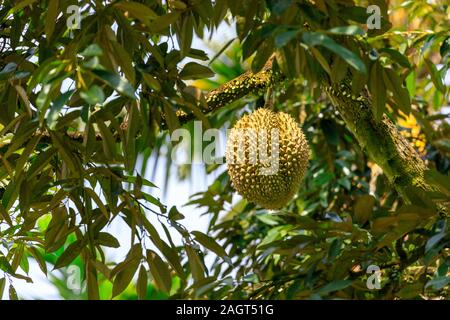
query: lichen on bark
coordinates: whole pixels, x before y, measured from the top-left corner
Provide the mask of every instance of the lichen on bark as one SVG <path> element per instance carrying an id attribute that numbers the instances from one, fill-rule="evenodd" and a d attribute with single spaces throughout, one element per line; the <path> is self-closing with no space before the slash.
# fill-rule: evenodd
<path id="1" fill-rule="evenodd" d="M 388 117 L 384 115 L 381 120 L 377 121 L 372 111 L 370 95 L 366 89 L 362 89 L 362 92 L 356 96 L 352 93 L 351 84 L 348 78 L 337 84 L 331 84 L 324 79 L 323 85 L 328 97 L 340 114 L 349 129 L 354 135 L 361 146 L 374 161 L 380 166 L 387 177 L 396 189 L 404 198 L 406 202 L 410 202 L 409 191 L 411 187 L 418 187 L 424 190 L 432 190 L 425 181 L 424 174 L 427 168 L 424 162 L 416 151 L 411 145 L 399 132 L 396 127 Z"/>

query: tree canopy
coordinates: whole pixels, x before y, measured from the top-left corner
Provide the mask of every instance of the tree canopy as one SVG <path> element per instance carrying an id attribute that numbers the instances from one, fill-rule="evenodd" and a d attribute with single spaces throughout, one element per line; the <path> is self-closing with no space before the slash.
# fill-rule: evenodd
<path id="1" fill-rule="evenodd" d="M 448 299 L 449 283 L 450 140 L 448 70 L 450 63 L 450 8 L 445 1 L 261 0 L 138 0 L 134 1 L 6 0 L 0 2 L 0 294 L 16 299 L 15 281 L 33 281 L 29 276 L 31 259 L 54 282 L 63 297 L 98 299 L 122 298 L 293 299 Z M 194 133 L 194 121 L 201 121 L 201 127 L 227 130 L 245 113 L 263 107 L 288 113 L 298 121 L 310 145 L 311 155 L 306 175 L 295 198 L 280 210 L 266 210 L 236 195 L 227 172 L 223 154 L 214 154 L 218 161 L 204 164 L 204 174 L 218 176 L 205 191 L 191 195 L 188 205 L 211 219 L 207 231 L 187 230 L 182 221 L 198 217 L 183 215 L 183 210 L 152 195 L 151 189 L 159 187 L 144 174 L 150 170 L 170 173 L 169 166 L 177 166 L 180 179 L 188 179 L 192 164 L 172 164 L 170 136 L 180 127 Z M 87 289 L 76 293 L 67 288 L 68 268 L 78 266 Z M 121 243 L 107 226 L 119 219 L 130 234 L 129 243 Z M 104 249 L 123 247 L 131 248 L 119 264 L 109 261 Z M 192 45 L 195 38 L 215 40 L 216 54 L 212 56 Z M 220 31 L 225 23 L 236 30 L 236 38 L 221 44 Z M 166 150 L 167 164 L 148 167 L 150 156 L 163 157 L 162 150 Z M 180 233 L 182 244 L 172 241 L 171 233 Z M 204 260 L 212 255 L 214 264 Z"/>

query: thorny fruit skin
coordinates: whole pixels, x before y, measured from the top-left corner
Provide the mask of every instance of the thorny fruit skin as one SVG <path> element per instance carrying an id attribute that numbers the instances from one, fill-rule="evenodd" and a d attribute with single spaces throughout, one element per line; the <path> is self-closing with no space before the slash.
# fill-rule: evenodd
<path id="1" fill-rule="evenodd" d="M 249 201 L 257 204 L 267 209 L 279 209 L 285 206 L 297 192 L 307 169 L 310 151 L 307 141 L 297 122 L 289 114 L 282 112 L 274 112 L 265 108 L 261 108 L 239 119 L 228 135 L 226 150 L 226 157 L 228 170 L 233 186 L 237 192 Z M 271 167 L 271 161 L 277 159 L 278 167 L 268 175 L 262 174 L 262 169 Z M 261 148 L 261 142 L 266 144 L 264 152 L 267 156 L 266 161 L 258 150 L 256 158 L 252 157 L 256 148 Z M 276 144 L 277 136 L 278 132 L 278 148 L 273 149 Z M 262 140 L 265 134 L 268 141 Z"/>

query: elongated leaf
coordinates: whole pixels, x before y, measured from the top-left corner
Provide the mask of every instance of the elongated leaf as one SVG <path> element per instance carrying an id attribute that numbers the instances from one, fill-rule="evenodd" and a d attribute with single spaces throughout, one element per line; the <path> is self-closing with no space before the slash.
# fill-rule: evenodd
<path id="1" fill-rule="evenodd" d="M 38 264 L 42 272 L 46 275 L 47 275 L 47 266 L 44 258 L 37 248 L 31 246 L 27 248 L 29 249 L 28 250 L 34 258 Z"/>
<path id="2" fill-rule="evenodd" d="M 309 46 L 309 47 L 313 47 L 318 45 L 323 46 L 330 50 L 334 52 L 346 61 L 347 63 L 358 71 L 364 74 L 367 72 L 365 64 L 361 60 L 356 54 L 338 44 L 332 39 L 324 34 L 316 32 L 305 32 L 302 36 L 303 42 Z"/>
<path id="3" fill-rule="evenodd" d="M 87 261 L 86 270 L 86 279 L 87 285 L 88 299 L 91 300 L 99 300 L 100 296 L 99 295 L 99 289 L 97 277 L 97 271 L 95 267 L 90 260 Z"/>
<path id="4" fill-rule="evenodd" d="M 47 8 L 46 19 L 45 28 L 44 28 L 47 40 L 48 41 L 50 41 L 50 39 L 53 33 L 56 23 L 55 22 L 58 15 L 58 12 L 59 0 L 49 0 L 48 9 Z"/>
<path id="5" fill-rule="evenodd" d="M 392 60 L 398 63 L 402 66 L 406 68 L 411 68 L 408 58 L 399 52 L 393 49 L 387 48 L 382 48 L 378 51 L 381 53 L 384 53 L 388 55 Z"/>
<path id="6" fill-rule="evenodd" d="M 65 104 L 71 97 L 74 91 L 75 90 L 69 90 L 61 95 L 51 104 L 49 113 L 48 114 L 47 119 L 47 123 L 50 129 L 55 129 L 57 121 L 60 115 L 59 111 L 60 112 L 62 108 Z"/>
<path id="7" fill-rule="evenodd" d="M 58 269 L 64 267 L 68 265 L 78 256 L 79 256 L 84 246 L 84 244 L 82 240 L 78 240 L 68 246 L 58 259 L 55 264 L 54 269 Z"/>
<path id="8" fill-rule="evenodd" d="M 137 280 L 136 289 L 138 296 L 139 299 L 141 300 L 145 299 L 145 298 L 147 291 L 147 286 L 148 278 L 146 269 L 144 267 L 142 265 L 139 271 L 139 275 Z"/>
<path id="9" fill-rule="evenodd" d="M 2 202 L 1 204 L 0 202 L 0 219 L 1 219 L 5 220 L 8 224 L 8 225 L 12 227 L 13 225 L 12 220 L 10 216 L 3 206 Z"/>
<path id="10" fill-rule="evenodd" d="M 363 224 L 371 218 L 374 205 L 375 205 L 375 198 L 371 195 L 362 195 L 357 201 L 355 205 L 354 211 L 355 217 L 358 223 Z"/>
<path id="11" fill-rule="evenodd" d="M 134 88 L 130 84 L 127 80 L 114 73 L 105 70 L 95 69 L 91 72 L 111 87 L 117 91 L 132 99 L 136 99 L 135 92 Z"/>
<path id="12" fill-rule="evenodd" d="M 10 300 L 18 300 L 18 296 L 16 291 L 13 285 L 11 284 L 10 283 L 9 290 L 9 296 Z"/>
<path id="13" fill-rule="evenodd" d="M 120 244 L 118 240 L 112 235 L 108 233 L 104 232 L 100 232 L 98 235 L 97 240 L 98 244 L 109 247 L 116 248 L 120 247 Z"/>
<path id="14" fill-rule="evenodd" d="M 348 25 L 350 26 L 346 26 L 336 27 L 328 30 L 328 32 L 335 34 L 344 35 L 364 35 L 365 33 L 363 29 L 358 26 L 354 25 Z"/>
<path id="15" fill-rule="evenodd" d="M 195 236 L 195 240 L 197 241 L 205 247 L 217 254 L 218 256 L 222 258 L 231 265 L 233 263 L 232 262 L 228 255 L 222 246 L 219 245 L 215 240 L 203 233 L 199 231 L 192 231 L 191 233 Z"/>
<path id="16" fill-rule="evenodd" d="M 189 264 L 193 278 L 195 283 L 202 281 L 205 277 L 205 269 L 203 264 L 198 254 L 194 249 L 193 247 L 189 245 L 185 245 L 185 249 L 188 257 Z"/>
<path id="17" fill-rule="evenodd" d="M 148 263 L 150 267 L 150 271 L 154 279 L 156 284 L 160 290 L 164 292 L 169 293 L 172 285 L 170 271 L 167 265 L 155 252 L 151 250 L 147 250 L 147 255 L 146 253 Z"/>
<path id="18" fill-rule="evenodd" d="M 329 283 L 318 290 L 317 289 L 317 294 L 319 294 L 324 295 L 334 291 L 339 291 L 346 288 L 347 287 L 352 284 L 352 281 L 350 280 L 337 280 L 330 283 Z"/>
<path id="19" fill-rule="evenodd" d="M 32 4 L 38 0 L 23 0 L 17 4 L 12 8 L 12 12 L 16 12 Z"/>
<path id="20" fill-rule="evenodd" d="M 121 293 L 127 288 L 131 281 L 139 265 L 139 261 L 138 259 L 134 259 L 130 261 L 129 261 L 125 268 L 117 274 L 114 280 L 113 285 L 113 290 L 112 297 L 114 297 L 120 294 Z"/>
<path id="21" fill-rule="evenodd" d="M 439 290 L 443 288 L 448 284 L 450 283 L 450 276 L 443 276 L 441 277 L 437 277 L 431 280 L 426 283 L 425 288 L 430 288 L 430 287 L 434 290 Z"/>
<path id="22" fill-rule="evenodd" d="M 436 88 L 443 93 L 445 93 L 445 87 L 441 76 L 435 65 L 429 59 L 425 58 L 424 61 L 426 67 L 431 77 L 431 79 Z"/>
<path id="23" fill-rule="evenodd" d="M 133 1 L 121 1 L 113 5 L 117 8 L 125 12 L 126 12 L 133 17 L 138 19 L 143 23 L 147 25 L 150 25 L 152 19 L 154 19 L 158 17 L 158 15 L 151 9 L 147 6 L 141 3 Z"/>
<path id="24" fill-rule="evenodd" d="M 2 299 L 4 291 L 6 281 L 5 278 L 0 278 L 0 300 Z"/>
<path id="25" fill-rule="evenodd" d="M 173 11 L 162 16 L 160 16 L 154 20 L 152 22 L 149 27 L 151 31 L 156 33 L 164 31 L 167 28 L 173 23 L 174 23 L 179 19 L 181 12 L 177 11 Z"/>
<path id="26" fill-rule="evenodd" d="M 105 155 L 107 159 L 111 160 L 115 158 L 116 156 L 116 145 L 114 137 L 110 130 L 105 124 L 103 121 L 99 120 L 97 123 L 102 139 L 103 150 Z"/>
<path id="27" fill-rule="evenodd" d="M 206 66 L 204 66 L 194 62 L 190 62 L 185 65 L 180 73 L 180 77 L 185 80 L 192 79 L 197 79 L 213 77 L 215 75 L 213 71 L 209 68 Z"/>
<path id="28" fill-rule="evenodd" d="M 105 101 L 105 96 L 103 91 L 100 86 L 94 85 L 89 88 L 89 90 L 80 92 L 80 97 L 84 99 L 86 102 L 92 105 L 101 104 Z"/>
<path id="29" fill-rule="evenodd" d="M 384 80 L 383 75 L 383 70 L 381 65 L 378 61 L 375 62 L 370 71 L 369 79 L 369 83 L 368 83 L 371 94 L 372 100 L 372 109 L 374 116 L 377 121 L 380 121 L 385 110 L 386 98 L 386 89 Z"/>
<path id="30" fill-rule="evenodd" d="M 411 102 L 408 90 L 402 85 L 401 80 L 398 75 L 393 69 L 389 68 L 383 68 L 383 79 L 385 83 L 387 88 L 392 92 L 393 98 L 400 108 L 405 114 L 409 114 L 411 110 Z"/>

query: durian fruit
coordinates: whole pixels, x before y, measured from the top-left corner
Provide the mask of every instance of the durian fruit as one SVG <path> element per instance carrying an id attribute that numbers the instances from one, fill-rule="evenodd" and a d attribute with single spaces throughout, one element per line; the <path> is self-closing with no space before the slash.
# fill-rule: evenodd
<path id="1" fill-rule="evenodd" d="M 308 165 L 310 150 L 306 139 L 298 124 L 290 115 L 283 112 L 274 112 L 265 108 L 261 108 L 238 120 L 228 135 L 226 149 L 226 159 L 228 171 L 233 187 L 247 200 L 267 209 L 279 209 L 285 206 L 297 192 Z"/>

